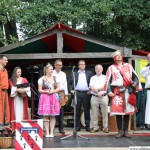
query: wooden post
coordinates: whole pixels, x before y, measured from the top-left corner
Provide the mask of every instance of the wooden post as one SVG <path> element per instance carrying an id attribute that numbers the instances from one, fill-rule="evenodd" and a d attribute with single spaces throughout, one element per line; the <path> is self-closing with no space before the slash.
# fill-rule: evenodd
<path id="1" fill-rule="evenodd" d="M 131 115 L 129 115 L 129 120 L 128 131 L 132 130 L 131 129 Z"/>
<path id="2" fill-rule="evenodd" d="M 31 118 L 34 119 L 34 94 L 32 92 L 31 97 Z M 33 68 L 31 68 L 31 83 L 33 83 Z"/>
<path id="3" fill-rule="evenodd" d="M 62 32 L 58 32 L 57 35 L 57 53 L 63 53 L 63 41 Z"/>
<path id="4" fill-rule="evenodd" d="M 136 121 L 136 113 L 134 113 L 132 117 L 133 117 L 133 130 L 137 130 Z"/>

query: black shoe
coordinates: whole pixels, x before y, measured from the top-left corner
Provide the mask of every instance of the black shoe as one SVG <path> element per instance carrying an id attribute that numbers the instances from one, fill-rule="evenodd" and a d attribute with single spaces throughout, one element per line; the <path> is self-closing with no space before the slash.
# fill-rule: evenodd
<path id="1" fill-rule="evenodd" d="M 127 138 L 131 138 L 131 136 L 126 129 L 124 132 L 124 135 L 123 136 Z"/>
<path id="2" fill-rule="evenodd" d="M 88 126 L 85 130 L 88 132 L 92 131 L 91 130 Z"/>
<path id="3" fill-rule="evenodd" d="M 123 131 L 121 130 L 119 130 L 117 135 L 115 136 L 117 139 L 122 137 L 123 135 Z"/>
<path id="4" fill-rule="evenodd" d="M 65 131 L 62 129 L 61 129 L 58 131 L 62 134 L 65 134 Z"/>
<path id="5" fill-rule="evenodd" d="M 148 130 L 150 129 L 150 124 L 145 124 L 145 129 Z"/>
<path id="6" fill-rule="evenodd" d="M 82 128 L 78 127 L 77 126 L 76 131 L 80 131 L 81 129 Z"/>

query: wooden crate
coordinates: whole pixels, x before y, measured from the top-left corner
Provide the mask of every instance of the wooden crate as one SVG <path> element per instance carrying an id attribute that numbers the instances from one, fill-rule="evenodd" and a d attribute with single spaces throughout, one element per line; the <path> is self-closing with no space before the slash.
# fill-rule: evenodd
<path id="1" fill-rule="evenodd" d="M 110 132 L 117 132 L 118 131 L 116 119 L 116 116 L 110 116 L 110 114 L 108 114 L 108 124 Z"/>

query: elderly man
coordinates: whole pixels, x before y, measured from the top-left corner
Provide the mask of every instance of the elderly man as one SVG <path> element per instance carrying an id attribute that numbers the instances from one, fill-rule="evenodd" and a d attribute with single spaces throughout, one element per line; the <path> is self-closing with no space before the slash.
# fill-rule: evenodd
<path id="1" fill-rule="evenodd" d="M 137 76 L 132 66 L 128 63 L 124 63 L 123 61 L 123 57 L 121 53 L 121 51 L 117 50 L 112 55 L 114 60 L 114 64 L 109 67 L 106 74 L 106 82 L 104 88 L 106 91 L 107 89 L 108 94 L 112 99 L 111 106 L 111 110 L 110 114 L 112 115 L 116 115 L 117 125 L 118 129 L 118 133 L 116 136 L 116 138 L 120 138 L 123 136 L 127 138 L 129 138 L 131 137 L 129 133 L 128 132 L 129 118 L 129 114 L 133 114 L 136 110 L 136 97 L 135 92 L 136 92 L 141 89 L 141 85 Z M 123 127 L 122 125 L 123 123 Z"/>
<path id="2" fill-rule="evenodd" d="M 91 133 L 98 132 L 99 126 L 98 127 L 98 122 L 99 106 L 100 106 L 102 114 L 103 126 L 103 131 L 104 133 L 108 133 L 109 132 L 108 129 L 108 97 L 106 93 L 103 88 L 104 88 L 105 80 L 106 76 L 102 74 L 103 70 L 103 69 L 102 65 L 98 64 L 95 67 L 95 69 L 96 75 L 92 76 L 90 82 L 90 87 L 92 96 L 91 99 L 91 105 L 93 120 L 93 130 L 92 128 Z"/>
<path id="3" fill-rule="evenodd" d="M 141 75 L 146 79 L 145 87 L 147 91 L 147 99 L 146 103 L 145 118 L 145 124 L 150 125 L 150 63 L 146 66 L 144 67 L 143 67 L 141 71 Z M 150 62 L 150 54 L 150 52 L 147 56 L 148 61 Z"/>
<path id="4" fill-rule="evenodd" d="M 10 113 L 8 99 L 8 95 L 7 90 L 9 85 L 8 82 L 8 74 L 6 69 L 5 68 L 6 64 L 7 66 L 8 60 L 5 56 L 1 55 L 0 56 L 0 126 L 4 126 L 9 124 L 10 122 Z"/>

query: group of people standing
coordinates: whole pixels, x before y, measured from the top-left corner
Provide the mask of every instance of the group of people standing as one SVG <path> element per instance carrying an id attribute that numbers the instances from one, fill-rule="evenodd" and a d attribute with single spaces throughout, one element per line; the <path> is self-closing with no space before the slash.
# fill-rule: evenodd
<path id="1" fill-rule="evenodd" d="M 77 102 L 75 106 L 76 108 L 76 129 L 79 132 L 81 129 L 81 119 L 80 121 L 81 111 L 82 107 L 83 107 L 85 122 L 85 131 L 93 133 L 98 132 L 99 128 L 98 119 L 99 109 L 100 107 L 102 114 L 103 130 L 104 134 L 109 132 L 108 115 L 108 108 L 109 98 L 111 104 L 110 115 L 116 115 L 116 120 L 118 129 L 118 133 L 115 138 L 125 137 L 130 138 L 130 134 L 128 132 L 129 119 L 129 115 L 134 113 L 137 111 L 135 103 L 136 103 L 136 95 L 138 91 L 142 90 L 140 82 L 138 77 L 132 66 L 128 63 L 124 63 L 123 58 L 121 51 L 117 50 L 112 55 L 114 60 L 114 64 L 110 66 L 107 70 L 106 75 L 102 75 L 103 67 L 100 63 L 95 66 L 95 75 L 91 74 L 93 73 L 85 70 L 86 64 L 84 60 L 80 60 L 78 63 L 78 71 L 74 72 L 74 76 L 67 82 L 66 74 L 61 70 L 63 65 L 62 61 L 59 59 L 55 61 L 54 65 L 55 69 L 49 63 L 44 69 L 44 74 L 38 81 L 38 90 L 40 94 L 39 104 L 38 109 L 38 114 L 43 116 L 44 122 L 45 132 L 45 137 L 54 137 L 54 131 L 56 120 L 55 116 L 58 116 L 59 133 L 65 134 L 63 122 L 64 118 L 64 106 L 68 100 L 68 88 L 72 93 L 76 93 Z M 5 68 L 8 62 L 7 58 L 4 56 L 0 56 L 0 121 L 0 125 L 9 124 L 10 120 L 18 120 L 27 119 L 27 107 L 28 105 L 27 96 L 30 97 L 31 95 L 30 87 L 22 88 L 17 88 L 16 85 L 22 83 L 26 83 L 28 82 L 26 78 L 21 77 L 21 68 L 17 67 L 14 70 L 12 77 L 8 81 L 8 76 L 7 71 Z M 93 122 L 93 129 L 90 128 L 90 109 L 92 110 Z M 145 77 L 150 75 L 149 66 L 142 72 L 147 71 L 143 76 Z M 8 101 L 7 90 L 10 84 L 11 91 L 10 98 Z M 23 94 L 26 93 L 26 97 L 21 97 L 19 93 Z M 150 120 L 147 119 L 149 123 L 150 125 Z"/>
<path id="2" fill-rule="evenodd" d="M 55 64 L 55 70 L 53 70 L 53 65 L 49 64 L 45 67 L 44 68 L 44 74 L 38 81 L 38 90 L 40 94 L 39 104 L 38 109 L 38 114 L 43 116 L 44 121 L 44 125 L 46 133 L 45 137 L 54 137 L 54 129 L 56 122 L 55 116 L 58 116 L 59 128 L 59 132 L 63 134 L 65 134 L 64 130 L 63 121 L 64 106 L 68 100 L 68 91 L 66 75 L 65 73 L 61 71 L 62 65 L 62 61 L 60 60 L 56 60 L 54 66 Z M 15 129 L 15 121 L 19 121 L 28 119 L 28 97 L 31 97 L 31 91 L 30 86 L 24 87 L 23 84 L 24 86 L 28 82 L 26 78 L 21 77 L 22 71 L 20 67 L 15 67 L 13 71 L 12 75 L 10 79 L 8 77 L 8 73 L 5 67 L 7 65 L 8 61 L 7 57 L 6 57 L 2 55 L 0 57 L 0 126 L 3 126 L 10 125 L 13 130 Z M 10 86 L 11 92 L 10 90 L 10 95 L 8 95 L 7 91 Z M 61 94 L 61 98 L 59 98 L 60 93 Z"/>
<path id="3" fill-rule="evenodd" d="M 21 78 L 22 71 L 20 67 L 15 67 L 15 68 L 10 79 L 8 77 L 8 73 L 5 67 L 7 65 L 8 61 L 7 57 L 3 56 L 0 56 L 0 127 L 7 125 L 10 125 L 10 121 L 15 120 L 21 120 L 28 119 L 28 101 L 27 96 L 29 97 L 31 96 L 31 92 L 30 87 L 26 87 L 24 88 L 22 87 L 18 89 L 16 85 L 25 84 L 23 83 L 28 83 L 27 79 L 22 77 Z M 15 127 L 15 123 L 14 121 L 11 125 L 11 126 L 14 131 Z M 7 92 L 7 91 L 10 86 L 11 91 L 10 94 L 9 96 Z"/>
<path id="4" fill-rule="evenodd" d="M 54 64 L 55 68 L 54 70 L 52 64 L 48 64 L 44 69 L 44 76 L 41 77 L 38 81 L 38 90 L 41 95 L 40 96 L 38 110 L 38 114 L 43 116 L 44 120 L 44 124 L 46 132 L 45 137 L 54 137 L 54 130 L 56 122 L 56 120 L 55 116 L 58 116 L 59 132 L 63 134 L 65 134 L 63 122 L 64 114 L 64 106 L 68 100 L 68 90 L 66 74 L 65 73 L 61 71 L 63 65 L 61 60 L 56 60 Z"/>

